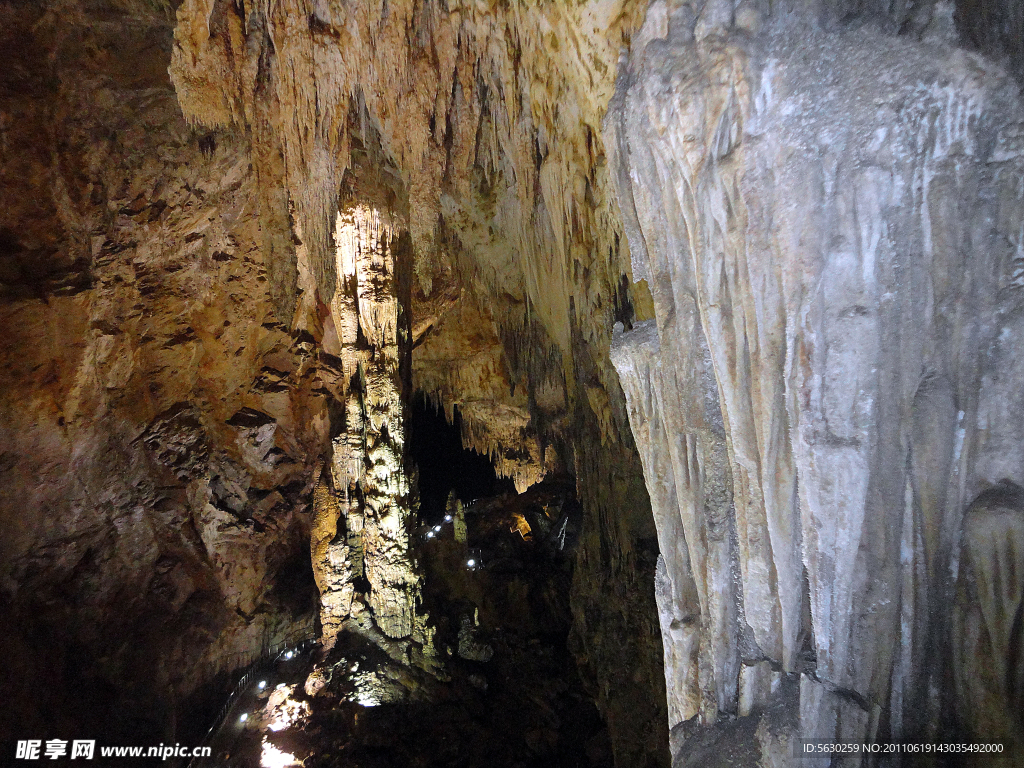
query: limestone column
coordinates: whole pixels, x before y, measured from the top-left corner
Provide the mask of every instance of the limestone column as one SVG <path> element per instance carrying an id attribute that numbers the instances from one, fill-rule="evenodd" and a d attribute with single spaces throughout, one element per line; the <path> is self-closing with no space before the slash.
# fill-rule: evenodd
<path id="1" fill-rule="evenodd" d="M 423 643 L 422 628 L 417 629 L 415 614 L 420 592 L 420 578 L 415 574 L 410 549 L 410 487 L 404 464 L 404 431 L 400 359 L 399 304 L 393 243 L 397 234 L 379 210 L 359 205 L 338 214 L 334 232 L 338 286 L 329 308 L 340 338 L 343 368 L 346 378 L 344 431 L 333 441 L 331 502 L 318 504 L 314 528 L 320 535 L 319 551 L 314 540 L 314 565 L 321 594 L 321 612 L 325 646 L 332 646 L 352 606 L 355 579 L 364 575 L 369 588 L 363 597 L 380 632 L 393 639 L 411 638 Z"/>

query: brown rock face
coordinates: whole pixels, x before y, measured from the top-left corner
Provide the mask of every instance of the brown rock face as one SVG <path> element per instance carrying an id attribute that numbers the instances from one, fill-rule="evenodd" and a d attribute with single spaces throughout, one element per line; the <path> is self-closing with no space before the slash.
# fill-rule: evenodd
<path id="1" fill-rule="evenodd" d="M 275 233 L 253 215 L 270 192 L 258 189 L 246 148 L 230 132 L 196 132 L 185 125 L 165 73 L 172 31 L 167 17 L 104 11 L 61 13 L 4 6 L 4 33 L 15 55 L 3 85 L 3 152 L 0 214 L 4 341 L 0 369 L 0 428 L 3 438 L 0 508 L 5 531 L 0 552 L 6 655 L 29 674 L 4 676 L 5 738 L 64 731 L 163 737 L 173 730 L 176 711 L 199 684 L 245 661 L 264 644 L 311 626 L 315 597 L 307 556 L 312 469 L 328 438 L 326 404 L 313 347 L 294 334 L 267 260 Z M 277 232 L 288 248 L 291 233 Z"/>
<path id="2" fill-rule="evenodd" d="M 953 672 L 961 717 L 974 737 L 1004 742 L 1008 751 L 1018 751 L 1022 743 L 1024 700 L 1024 660 L 1019 653 L 1024 611 L 1024 581 L 1019 566 L 1024 548 L 1024 490 L 1011 483 L 1004 483 L 980 493 L 965 515 L 953 620 Z"/>
<path id="3" fill-rule="evenodd" d="M 333 501 L 316 504 L 316 532 L 312 548 L 314 567 L 321 594 L 322 645 L 332 648 L 353 604 L 353 578 L 364 576 L 369 586 L 359 597 L 368 604 L 377 627 L 390 639 L 414 638 L 422 647 L 425 640 L 422 631 L 416 631 L 420 580 L 414 569 L 411 536 L 413 510 L 405 448 L 405 394 L 401 363 L 408 355 L 411 340 L 405 323 L 409 308 L 401 306 L 398 271 L 409 256 L 381 210 L 359 204 L 338 215 L 335 229 L 337 286 L 330 310 L 340 349 L 342 370 L 345 432 L 334 440 L 330 471 Z M 359 559 L 353 570 L 353 554 Z"/>

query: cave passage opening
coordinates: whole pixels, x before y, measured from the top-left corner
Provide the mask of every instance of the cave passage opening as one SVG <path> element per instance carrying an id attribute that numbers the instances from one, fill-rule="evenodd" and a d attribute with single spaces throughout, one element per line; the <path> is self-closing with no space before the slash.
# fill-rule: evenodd
<path id="1" fill-rule="evenodd" d="M 419 521 L 430 525 L 440 522 L 444 517 L 447 500 L 452 490 L 463 504 L 468 504 L 476 499 L 516 493 L 512 479 L 498 477 L 489 457 L 462 445 L 462 418 L 458 406 L 453 407 L 453 420 L 449 423 L 442 409 L 436 407 L 424 393 L 419 392 L 412 398 L 407 414 L 408 443 L 407 448 L 409 457 L 419 469 L 418 483 L 420 500 Z"/>

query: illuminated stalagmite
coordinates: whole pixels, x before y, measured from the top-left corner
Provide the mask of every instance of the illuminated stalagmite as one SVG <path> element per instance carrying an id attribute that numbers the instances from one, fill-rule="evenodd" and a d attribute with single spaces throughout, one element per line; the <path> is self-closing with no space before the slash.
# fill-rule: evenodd
<path id="1" fill-rule="evenodd" d="M 334 440 L 329 483 L 321 482 L 317 490 L 321 495 L 315 510 L 313 545 L 314 570 L 321 593 L 321 611 L 325 646 L 333 646 L 340 626 L 352 610 L 355 577 L 365 576 L 370 591 L 354 599 L 365 600 L 379 629 L 391 639 L 411 638 L 423 644 L 422 623 L 417 627 L 416 610 L 420 592 L 410 550 L 410 487 L 405 465 L 401 362 L 403 344 L 408 352 L 409 336 L 399 304 L 396 249 L 398 234 L 380 211 L 359 204 L 338 214 L 333 239 L 336 251 L 337 287 L 329 311 L 337 336 L 346 388 L 344 399 L 345 429 Z"/>

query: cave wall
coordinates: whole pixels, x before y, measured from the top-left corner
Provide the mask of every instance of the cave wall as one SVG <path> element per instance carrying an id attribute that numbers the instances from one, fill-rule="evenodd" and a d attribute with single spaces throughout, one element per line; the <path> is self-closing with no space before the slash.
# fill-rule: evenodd
<path id="1" fill-rule="evenodd" d="M 647 280 L 655 317 L 615 337 L 612 354 L 623 385 L 659 532 L 658 590 L 674 751 L 685 758 L 686 720 L 708 727 L 724 716 L 755 714 L 780 694 L 784 675 L 799 675 L 798 726 L 790 737 L 866 739 L 936 738 L 949 731 L 1019 743 L 1021 728 L 1006 715 L 1019 695 L 1015 643 L 1020 643 L 1019 506 L 1021 411 L 1014 408 L 1021 364 L 1014 344 L 1020 313 L 1024 166 L 1019 89 L 1008 73 L 985 58 L 958 48 L 951 6 L 939 4 L 917 34 L 896 35 L 883 24 L 841 24 L 811 5 L 763 10 L 753 5 L 709 4 L 697 15 L 687 4 L 655 2 L 636 38 L 605 126 L 636 279 Z M 761 731 L 760 749 L 777 760 L 786 752 Z M 1003 670 L 981 683 L 976 665 Z"/>
<path id="2" fill-rule="evenodd" d="M 3 677 L 3 739 L 93 734 L 127 743 L 174 738 L 176 715 L 191 694 L 220 673 L 245 665 L 266 644 L 312 629 L 316 595 L 308 558 L 310 496 L 316 460 L 328 438 L 326 405 L 314 347 L 290 331 L 295 287 L 276 281 L 274 260 L 287 262 L 291 231 L 254 215 L 275 190 L 258 186 L 246 145 L 231 131 L 195 131 L 185 123 L 167 75 L 172 35 L 171 16 L 153 6 L 5 4 L 0 9 L 3 47 L 10 57 L 0 84 L 0 233 L 0 311 L 5 338 L 0 355 L 0 494 L 3 651 L 12 672 Z"/>
<path id="3" fill-rule="evenodd" d="M 345 179 L 371 143 L 380 153 L 404 202 L 398 226 L 409 232 L 413 251 L 412 384 L 450 412 L 459 406 L 467 445 L 493 457 L 496 468 L 522 488 L 555 468 L 573 471 L 588 513 L 573 584 L 575 649 L 608 724 L 619 765 L 665 764 L 667 739 L 653 592 L 655 533 L 620 391 L 608 354 L 612 324 L 633 319 L 622 231 L 609 194 L 608 168 L 600 136 L 600 118 L 612 93 L 618 56 L 645 10 L 641 2 L 564 4 L 428 2 L 354 3 L 227 3 L 188 0 L 179 8 L 171 73 L 186 118 L 204 126 L 244 125 L 257 159 L 269 147 L 280 147 L 284 163 L 279 175 L 304 246 L 297 253 L 299 273 L 311 275 L 317 299 L 328 304 L 336 291 L 331 228 L 347 191 Z"/>
<path id="4" fill-rule="evenodd" d="M 138 713 L 115 727 L 162 729 L 188 692 L 267 642 L 308 626 L 310 507 L 345 395 L 337 216 L 369 193 L 348 185 L 355 167 L 379 173 L 396 232 L 409 239 L 411 384 L 462 420 L 465 439 L 522 488 L 551 471 L 571 471 L 585 510 L 572 591 L 574 653 L 608 724 L 618 765 L 664 764 L 667 725 L 676 751 L 695 732 L 790 695 L 802 734 L 927 735 L 939 724 L 1019 735 L 1020 723 L 997 712 L 1020 699 L 1019 581 L 999 581 L 1020 556 L 1022 457 L 1020 103 L 1000 63 L 1020 77 L 1020 13 L 1008 2 L 775 4 L 603 2 L 184 2 L 178 7 L 124 3 L 4 4 L 2 33 L 13 62 L 0 77 L 0 293 L 8 338 L 2 354 L 3 608 L 19 631 L 0 640 L 18 663 L 61 679 L 41 692 L 33 679 L 5 681 L 7 701 L 31 702 L 18 721 L 52 726 L 52 712 L 107 733 L 106 712 Z M 85 680 L 99 699 L 74 703 L 72 691 Z"/>

